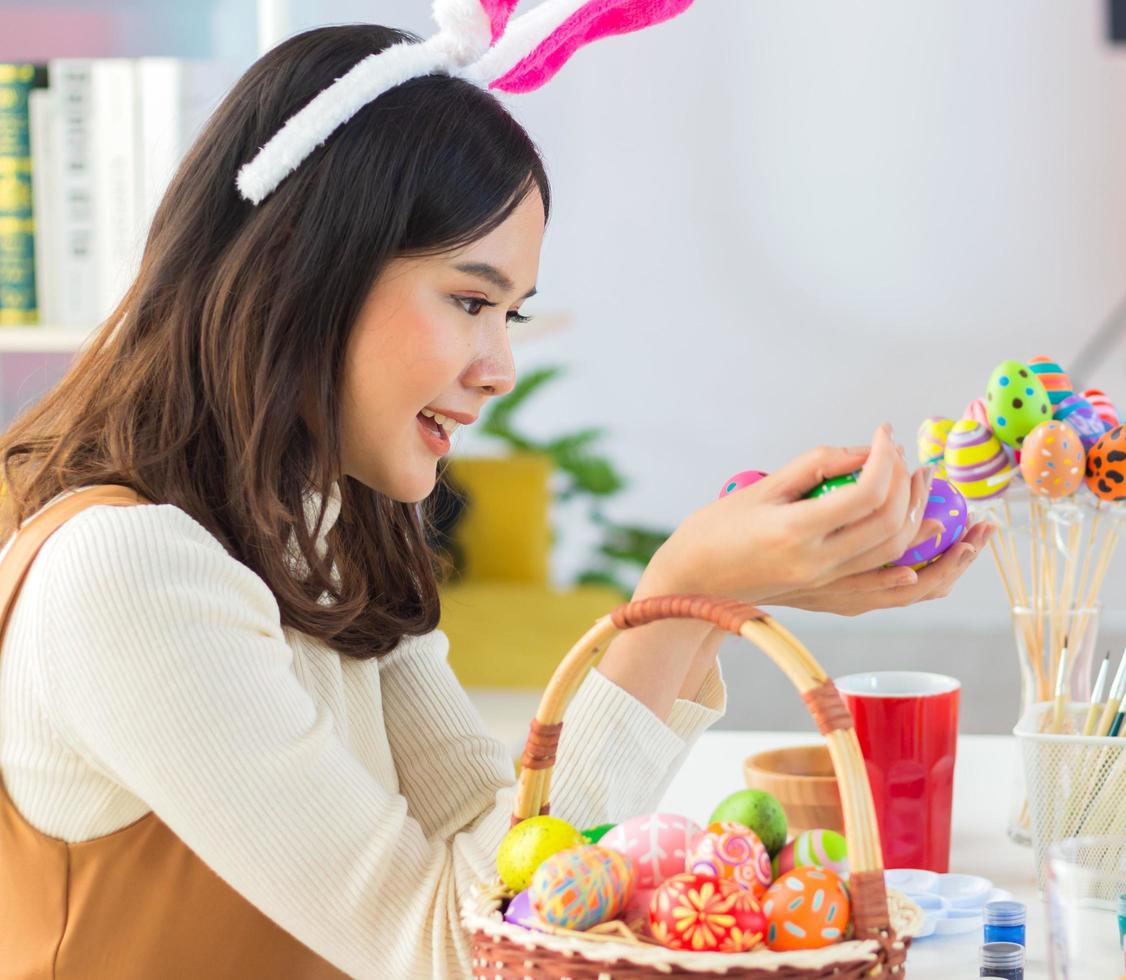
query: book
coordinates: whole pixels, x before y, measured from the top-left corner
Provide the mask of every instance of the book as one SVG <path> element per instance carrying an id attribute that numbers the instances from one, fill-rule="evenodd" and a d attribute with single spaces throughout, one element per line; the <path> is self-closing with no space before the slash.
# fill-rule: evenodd
<path id="1" fill-rule="evenodd" d="M 35 324 L 38 320 L 35 279 L 34 222 L 28 100 L 32 90 L 46 84 L 46 68 L 42 65 L 23 63 L 0 63 L 0 326 Z"/>
<path id="2" fill-rule="evenodd" d="M 50 88 L 32 89 L 29 95 L 29 137 L 32 165 L 32 207 L 34 219 L 34 252 L 36 301 L 39 324 L 57 324 L 59 320 L 58 311 L 53 307 L 58 288 L 52 282 L 53 266 L 49 258 L 57 228 L 57 220 L 53 214 L 54 197 L 50 192 L 51 182 L 49 178 L 54 166 L 53 132 L 54 118 L 54 91 Z"/>

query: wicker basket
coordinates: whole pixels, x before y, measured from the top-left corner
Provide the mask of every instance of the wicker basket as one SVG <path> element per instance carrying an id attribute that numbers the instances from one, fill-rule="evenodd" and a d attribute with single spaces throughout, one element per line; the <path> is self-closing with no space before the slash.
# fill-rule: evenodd
<path id="1" fill-rule="evenodd" d="M 743 603 L 705 596 L 671 595 L 630 602 L 597 621 L 569 652 L 554 673 L 529 730 L 512 823 L 549 811 L 548 794 L 564 710 L 613 637 L 623 630 L 674 617 L 704 620 L 754 643 L 777 664 L 797 688 L 827 742 L 839 783 L 850 858 L 850 884 L 854 929 L 851 940 L 817 950 L 783 953 L 762 949 L 736 954 L 678 952 L 638 940 L 617 922 L 582 933 L 559 929 L 539 933 L 506 923 L 499 911 L 505 892 L 498 882 L 478 888 L 463 907 L 463 924 L 471 935 L 475 978 L 479 980 L 516 980 L 526 978 L 597 978 L 601 980 L 661 976 L 717 976 L 747 980 L 803 980 L 905 975 L 906 948 L 922 917 L 916 905 L 885 890 L 880 843 L 870 788 L 852 719 L 835 687 L 802 644 L 764 612 Z"/>

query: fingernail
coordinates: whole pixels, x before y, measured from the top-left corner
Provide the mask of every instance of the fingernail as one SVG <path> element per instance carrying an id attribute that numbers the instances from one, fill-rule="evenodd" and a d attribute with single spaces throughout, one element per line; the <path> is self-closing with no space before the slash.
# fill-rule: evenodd
<path id="1" fill-rule="evenodd" d="M 902 459 L 906 460 L 906 454 L 905 450 L 903 446 L 897 444 L 896 448 L 898 452 Z"/>
<path id="2" fill-rule="evenodd" d="M 871 447 L 866 445 L 862 446 L 845 447 L 843 450 L 846 454 L 855 455 L 862 455 L 868 453 Z"/>
<path id="3" fill-rule="evenodd" d="M 908 517 L 908 523 L 914 523 L 918 514 L 919 510 L 918 506 L 914 506 L 910 511 Z"/>
<path id="4" fill-rule="evenodd" d="M 916 572 L 908 568 L 901 574 L 896 577 L 895 584 L 896 587 L 902 587 L 912 585 L 916 583 L 918 579 Z"/>
<path id="5" fill-rule="evenodd" d="M 977 550 L 973 546 L 967 545 L 958 561 L 958 565 L 966 565 L 976 556 Z"/>

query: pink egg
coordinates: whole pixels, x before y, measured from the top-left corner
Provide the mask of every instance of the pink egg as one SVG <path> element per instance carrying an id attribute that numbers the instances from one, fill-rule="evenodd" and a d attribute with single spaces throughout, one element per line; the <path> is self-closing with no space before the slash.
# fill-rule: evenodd
<path id="1" fill-rule="evenodd" d="M 991 431 L 986 404 L 984 398 L 976 398 L 968 404 L 962 414 L 961 418 L 968 419 L 972 419 Z"/>
<path id="2" fill-rule="evenodd" d="M 1042 423 L 1032 430 L 1024 440 L 1020 470 L 1032 493 L 1053 498 L 1069 496 L 1075 493 L 1083 482 L 1086 465 L 1086 454 L 1080 437 L 1066 422 L 1051 421 Z"/>
<path id="3" fill-rule="evenodd" d="M 762 471 L 752 470 L 747 470 L 736 474 L 729 479 L 725 484 L 719 495 L 720 498 L 741 489 L 751 486 L 767 476 L 768 474 Z"/>
<path id="4" fill-rule="evenodd" d="M 687 852 L 692 842 L 701 831 L 700 827 L 690 819 L 677 814 L 657 813 L 632 818 L 616 826 L 601 839 L 600 845 L 617 851 L 633 859 L 638 870 L 637 888 L 654 888 L 673 875 L 684 872 Z"/>
<path id="5" fill-rule="evenodd" d="M 1099 417 L 1106 423 L 1109 428 L 1113 428 L 1120 424 L 1122 420 L 1117 408 L 1105 393 L 1101 389 L 1091 388 L 1082 392 L 1082 396 L 1090 403 Z"/>

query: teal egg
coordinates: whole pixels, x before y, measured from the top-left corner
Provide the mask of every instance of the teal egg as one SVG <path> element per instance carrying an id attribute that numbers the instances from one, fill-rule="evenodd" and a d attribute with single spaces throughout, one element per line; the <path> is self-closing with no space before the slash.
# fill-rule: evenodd
<path id="1" fill-rule="evenodd" d="M 1027 435 L 1040 423 L 1052 419 L 1052 408 L 1050 398 L 1039 376 L 1026 364 L 1012 359 L 1000 363 L 993 371 L 986 390 L 985 402 L 991 428 L 1001 442 L 1019 449 Z"/>

